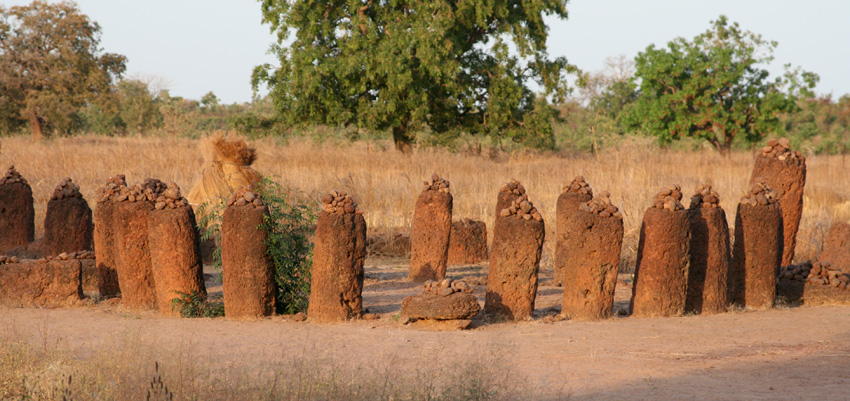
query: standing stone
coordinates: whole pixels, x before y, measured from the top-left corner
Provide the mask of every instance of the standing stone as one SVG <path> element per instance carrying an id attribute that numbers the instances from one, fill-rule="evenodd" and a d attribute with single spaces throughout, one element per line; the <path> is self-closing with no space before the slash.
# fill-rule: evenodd
<path id="1" fill-rule="evenodd" d="M 781 264 L 786 266 L 791 264 L 795 253 L 796 239 L 803 208 L 803 195 L 807 170 L 805 157 L 798 151 L 790 150 L 790 142 L 785 137 L 778 140 L 769 140 L 768 145 L 762 148 L 760 154 L 756 158 L 751 177 L 750 186 L 762 182 L 776 192 L 783 219 L 783 252 Z"/>
<path id="2" fill-rule="evenodd" d="M 850 224 L 843 222 L 838 222 L 832 225 L 824 242 L 822 251 L 819 259 L 825 261 L 829 261 L 834 268 L 846 272 L 850 272 Z"/>
<path id="3" fill-rule="evenodd" d="M 577 176 L 568 186 L 564 187 L 562 192 L 557 201 L 556 212 L 556 239 L 554 261 L 554 276 L 555 284 L 561 286 L 565 284 L 564 277 L 567 264 L 570 243 L 568 227 L 572 218 L 577 215 L 581 205 L 592 200 L 593 194 L 592 189 L 585 180 L 583 176 Z"/>
<path id="4" fill-rule="evenodd" d="M 449 191 L 449 182 L 434 174 L 430 183 L 426 181 L 425 186 L 416 203 L 413 220 L 413 227 L 411 237 L 411 257 L 409 269 L 409 277 L 411 281 L 421 282 L 445 278 L 451 230 L 451 222 L 453 199 Z"/>
<path id="5" fill-rule="evenodd" d="M 452 223 L 452 228 L 447 262 L 449 265 L 470 264 L 479 263 L 488 260 L 487 230 L 486 225 L 483 221 L 475 221 L 468 218 L 463 219 Z"/>
<path id="6" fill-rule="evenodd" d="M 127 188 L 124 174 L 120 174 L 114 177 L 110 177 L 104 187 L 98 188 L 98 197 L 94 213 L 93 238 L 96 264 L 99 275 L 100 294 L 105 297 L 111 297 L 120 294 L 120 289 L 117 272 L 117 256 L 116 223 L 114 216 L 116 205 L 115 198 L 127 196 L 121 193 Z"/>
<path id="7" fill-rule="evenodd" d="M 624 230 L 621 212 L 611 203 L 608 191 L 602 191 L 597 198 L 580 205 L 578 210 L 570 216 L 563 231 L 565 247 L 571 251 L 564 255 L 563 265 L 564 295 L 561 313 L 573 320 L 596 320 L 609 318 L 612 312 Z"/>
<path id="8" fill-rule="evenodd" d="M 497 217 L 494 230 L 493 244 L 490 255 L 490 261 L 485 302 L 485 312 L 503 318 L 515 320 L 522 320 L 532 317 L 537 290 L 539 265 L 545 233 L 545 226 L 541 215 L 529 200 L 523 189 L 521 195 L 515 199 L 509 207 L 502 210 Z"/>
<path id="9" fill-rule="evenodd" d="M 776 292 L 776 278 L 781 264 L 783 252 L 783 233 L 782 212 L 775 193 L 770 187 L 763 183 L 756 183 L 738 205 L 735 226 L 735 237 L 729 287 L 732 302 L 742 307 L 757 309 L 771 308 L 774 304 Z"/>
<path id="10" fill-rule="evenodd" d="M 115 230 L 116 256 L 116 269 L 124 306 L 131 309 L 154 309 L 158 306 L 152 269 L 148 235 L 148 215 L 155 208 L 146 194 L 154 191 L 157 186 L 161 185 L 161 181 L 154 179 L 148 179 L 142 184 L 137 184 L 131 188 L 124 187 L 120 188 L 121 193 L 115 199 L 116 204 L 112 214 Z"/>
<path id="11" fill-rule="evenodd" d="M 26 179 L 16 170 L 14 166 L 10 166 L 6 173 L 0 179 L 0 253 L 18 246 L 25 246 L 34 241 L 34 212 L 32 191 Z"/>
<path id="12" fill-rule="evenodd" d="M 82 196 L 80 189 L 70 178 L 65 178 L 55 190 L 48 204 L 44 224 L 44 231 L 45 235 L 44 246 L 46 256 L 53 256 L 63 253 L 69 253 L 92 249 L 93 226 L 92 221 L 92 212 L 87 202 Z"/>
<path id="13" fill-rule="evenodd" d="M 681 204 L 682 195 L 680 185 L 675 185 L 664 189 L 654 196 L 653 206 L 646 211 L 641 228 L 632 297 L 630 307 L 632 315 L 637 317 L 678 316 L 684 312 L 687 286 L 688 282 L 690 233 L 688 214 Z"/>
<path id="14" fill-rule="evenodd" d="M 154 210 L 148 214 L 148 232 L 152 269 L 159 309 L 162 314 L 176 315 L 180 314 L 174 308 L 172 300 L 184 294 L 196 293 L 202 297 L 206 295 L 196 222 L 194 212 L 180 193 L 178 185 L 169 182 L 164 190 L 155 200 Z"/>
<path id="15" fill-rule="evenodd" d="M 706 184 L 698 186 L 696 192 L 692 198 L 688 212 L 690 224 L 690 263 L 685 311 L 692 313 L 712 314 L 725 312 L 728 302 L 727 284 L 729 268 L 731 262 L 729 230 L 725 213 L 719 204 L 719 196 L 710 185 Z"/>
<path id="16" fill-rule="evenodd" d="M 269 212 L 267 207 L 249 187 L 242 187 L 229 201 L 222 220 L 222 259 L 223 293 L 226 318 L 256 318 L 273 315 L 275 308 L 276 285 L 274 278 L 274 265 L 267 251 L 268 233 L 260 228 Z"/>
<path id="17" fill-rule="evenodd" d="M 364 276 L 364 264 L 366 253 L 366 222 L 353 199 L 346 194 L 335 191 L 322 197 L 323 209 L 319 214 L 315 236 L 315 242 L 311 279 L 311 289 L 307 315 L 311 321 L 327 322 L 342 321 L 360 316 L 362 308 L 362 292 Z"/>

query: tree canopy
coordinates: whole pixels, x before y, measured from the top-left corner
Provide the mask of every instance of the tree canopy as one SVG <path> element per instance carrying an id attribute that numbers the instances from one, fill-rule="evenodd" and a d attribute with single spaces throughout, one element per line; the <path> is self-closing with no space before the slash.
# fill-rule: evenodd
<path id="1" fill-rule="evenodd" d="M 721 151 L 728 151 L 734 139 L 740 137 L 750 142 L 755 142 L 780 125 L 778 115 L 796 108 L 796 97 L 801 94 L 808 95 L 819 79 L 817 75 L 797 69 L 788 71 L 785 76 L 770 80 L 768 71 L 763 67 L 773 60 L 773 51 L 778 43 L 764 40 L 760 35 L 741 29 L 737 23 L 730 23 L 725 16 L 720 16 L 707 31 L 697 36 L 691 42 L 681 37 L 669 42 L 666 48 L 656 48 L 653 44 L 637 55 L 634 84 L 639 87 L 639 97 L 623 118 L 626 124 L 667 141 L 689 136 L 705 139 Z"/>
<path id="2" fill-rule="evenodd" d="M 44 130 L 66 132 L 72 128 L 79 118 L 78 114 L 86 104 L 103 103 L 103 107 L 108 107 L 108 99 L 112 94 L 112 82 L 125 71 L 126 58 L 120 54 L 102 53 L 99 48 L 100 36 L 100 26 L 81 13 L 76 4 L 71 2 L 48 3 L 44 1 L 35 1 L 29 5 L 8 7 L 0 6 L 0 111 L 4 111 L 0 128 L 9 129 L 28 121 L 34 139 L 40 139 Z"/>
<path id="3" fill-rule="evenodd" d="M 263 19 L 277 35 L 278 43 L 271 48 L 280 60 L 280 67 L 265 65 L 255 68 L 252 80 L 255 89 L 266 83 L 282 119 L 288 124 L 315 124 L 350 125 L 373 130 L 391 130 L 397 147 L 408 152 L 415 131 L 428 129 L 439 135 L 454 135 L 460 132 L 506 138 L 539 147 L 553 146 L 551 118 L 555 113 L 547 100 L 560 102 L 567 93 L 566 75 L 578 70 L 563 57 L 549 59 L 546 46 L 548 30 L 543 16 L 567 17 L 566 0 L 534 0 L 516 1 L 494 0 L 471 1 L 443 0 L 430 1 L 394 0 L 261 0 Z M 537 96 L 529 86 L 534 81 L 543 92 Z"/>

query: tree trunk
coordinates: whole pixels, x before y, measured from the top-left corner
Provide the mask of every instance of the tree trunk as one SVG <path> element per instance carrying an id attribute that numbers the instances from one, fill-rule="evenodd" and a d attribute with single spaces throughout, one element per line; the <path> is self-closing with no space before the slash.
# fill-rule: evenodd
<path id="1" fill-rule="evenodd" d="M 33 142 L 40 142 L 43 137 L 41 122 L 36 114 L 32 114 L 30 118 L 31 138 Z"/>
<path id="2" fill-rule="evenodd" d="M 393 139 L 397 150 L 401 151 L 404 154 L 412 154 L 412 139 L 409 135 L 406 125 L 402 126 L 393 127 Z"/>

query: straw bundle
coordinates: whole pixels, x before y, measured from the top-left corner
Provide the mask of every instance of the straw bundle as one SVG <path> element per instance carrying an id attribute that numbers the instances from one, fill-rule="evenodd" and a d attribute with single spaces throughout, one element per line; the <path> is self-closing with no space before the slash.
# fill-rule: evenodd
<path id="1" fill-rule="evenodd" d="M 256 160 L 256 150 L 248 146 L 243 139 L 238 137 L 231 133 L 215 132 L 202 142 L 202 147 L 205 163 L 201 177 L 185 198 L 194 206 L 206 203 L 217 203 L 228 199 L 235 191 L 244 186 L 257 184 L 262 177 L 250 166 Z"/>

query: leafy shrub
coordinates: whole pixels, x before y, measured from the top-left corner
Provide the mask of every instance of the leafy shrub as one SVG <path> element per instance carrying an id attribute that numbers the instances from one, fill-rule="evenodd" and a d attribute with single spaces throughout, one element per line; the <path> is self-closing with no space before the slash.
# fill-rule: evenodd
<path id="1" fill-rule="evenodd" d="M 203 295 L 194 290 L 190 293 L 186 293 L 178 291 L 174 291 L 179 297 L 171 299 L 172 310 L 178 310 L 183 318 L 209 317 L 220 317 L 224 316 L 224 304 L 220 302 L 211 302 Z"/>

